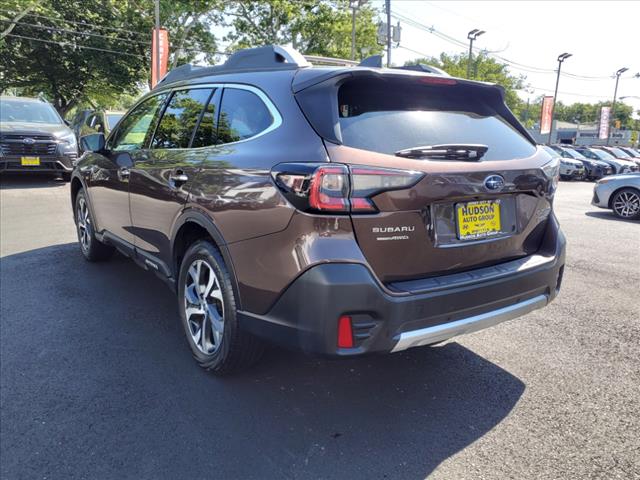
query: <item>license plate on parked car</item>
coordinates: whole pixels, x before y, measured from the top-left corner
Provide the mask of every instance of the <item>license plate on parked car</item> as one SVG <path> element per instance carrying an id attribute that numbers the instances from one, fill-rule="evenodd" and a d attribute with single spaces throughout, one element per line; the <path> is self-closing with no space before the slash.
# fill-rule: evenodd
<path id="1" fill-rule="evenodd" d="M 22 157 L 21 158 L 21 165 L 24 166 L 39 166 L 40 164 L 40 158 L 38 157 L 28 156 L 24 156 Z"/>
<path id="2" fill-rule="evenodd" d="M 491 200 L 487 201 L 477 201 L 457 204 L 456 209 L 458 236 L 460 240 L 480 239 L 497 235 L 501 232 L 500 200 Z"/>

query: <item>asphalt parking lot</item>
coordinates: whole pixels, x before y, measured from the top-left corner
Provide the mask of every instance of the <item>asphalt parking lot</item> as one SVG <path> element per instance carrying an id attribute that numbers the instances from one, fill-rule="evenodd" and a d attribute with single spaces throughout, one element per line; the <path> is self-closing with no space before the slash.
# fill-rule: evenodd
<path id="1" fill-rule="evenodd" d="M 177 317 L 173 296 L 161 281 L 120 256 L 103 265 L 84 262 L 76 244 L 67 184 L 46 178 L 2 178 L 0 197 L 0 304 L 1 372 L 0 475 L 3 479 L 142 478 L 282 478 L 419 479 L 428 476 L 445 479 L 564 478 L 640 478 L 640 224 L 615 219 L 611 213 L 591 206 L 592 183 L 561 183 L 555 206 L 569 243 L 563 290 L 555 304 L 522 318 L 438 347 L 348 361 L 320 360 L 273 348 L 254 369 L 235 377 L 219 379 L 201 370 L 192 360 Z"/>

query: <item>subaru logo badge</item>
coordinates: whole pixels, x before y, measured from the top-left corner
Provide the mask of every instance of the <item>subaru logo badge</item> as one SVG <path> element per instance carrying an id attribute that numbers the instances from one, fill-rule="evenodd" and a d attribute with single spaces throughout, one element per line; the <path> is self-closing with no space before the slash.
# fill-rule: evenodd
<path id="1" fill-rule="evenodd" d="M 31 145 L 35 143 L 35 140 L 32 138 L 26 137 L 22 140 L 24 144 Z"/>
<path id="2" fill-rule="evenodd" d="M 487 190 L 493 191 L 497 191 L 501 190 L 504 186 L 505 182 L 503 177 L 499 175 L 490 175 L 484 180 L 484 184 Z"/>

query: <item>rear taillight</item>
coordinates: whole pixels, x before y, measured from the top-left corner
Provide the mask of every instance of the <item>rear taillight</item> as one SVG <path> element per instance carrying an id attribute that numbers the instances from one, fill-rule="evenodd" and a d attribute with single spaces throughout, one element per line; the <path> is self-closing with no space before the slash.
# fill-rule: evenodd
<path id="1" fill-rule="evenodd" d="M 334 213 L 375 213 L 377 209 L 371 198 L 380 193 L 387 191 L 408 188 L 416 184 L 424 175 L 418 172 L 381 168 L 354 166 L 350 168 L 341 164 L 281 164 L 276 166 L 272 172 L 275 183 L 294 206 L 302 211 Z"/>

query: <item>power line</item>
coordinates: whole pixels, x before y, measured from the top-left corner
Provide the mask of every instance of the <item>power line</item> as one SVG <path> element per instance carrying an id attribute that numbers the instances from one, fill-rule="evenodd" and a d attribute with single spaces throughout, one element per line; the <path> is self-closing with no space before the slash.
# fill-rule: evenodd
<path id="1" fill-rule="evenodd" d="M 87 31 L 84 32 L 80 31 L 67 29 L 56 27 L 28 23 L 17 21 L 19 22 L 12 22 L 9 20 L 0 19 L 1 22 L 14 23 L 18 25 L 26 26 L 38 29 L 51 30 L 59 32 L 76 34 L 95 37 L 108 39 L 114 41 L 120 41 L 131 42 L 145 45 L 149 45 L 149 41 L 144 42 L 139 40 L 135 40 L 126 38 L 116 38 L 105 35 L 94 33 Z"/>
<path id="2" fill-rule="evenodd" d="M 144 41 L 126 38 L 116 38 L 106 35 L 94 33 L 90 30 L 86 31 L 71 30 L 58 27 L 34 24 L 23 22 L 13 22 L 10 20 L 0 19 L 1 22 L 13 23 L 24 26 L 45 30 L 50 30 L 65 33 L 103 38 L 113 41 L 130 42 L 146 46 L 150 45 L 150 41 Z M 225 52 L 221 52 L 205 50 L 202 47 L 198 49 L 191 46 L 184 46 L 179 49 L 184 51 L 198 53 L 226 54 Z"/>
<path id="3" fill-rule="evenodd" d="M 400 13 L 392 11 L 392 15 L 398 19 L 410 25 L 427 32 L 459 47 L 467 48 L 467 43 L 453 37 L 438 30 L 434 26 L 429 27 Z M 538 67 L 522 64 L 488 51 L 487 55 L 491 56 L 511 65 L 514 68 L 532 73 L 542 73 L 546 74 L 555 73 L 557 72 L 553 69 Z M 609 76 L 592 76 L 575 74 L 568 72 L 561 72 L 561 75 L 581 80 L 603 80 L 613 78 Z M 482 50 L 475 48 L 476 52 Z"/>
<path id="4" fill-rule="evenodd" d="M 100 25 L 70 20 L 63 18 L 57 17 L 53 17 L 37 14 L 32 13 L 28 13 L 27 16 L 42 18 L 50 20 L 62 21 L 68 23 L 84 26 L 92 27 L 109 30 L 124 32 L 140 36 L 146 36 L 149 34 L 136 31 L 122 28 L 105 26 L 106 25 Z M 15 14 L 15 12 L 12 12 L 6 9 L 0 9 L 0 11 L 11 14 Z"/>
<path id="5" fill-rule="evenodd" d="M 86 49 L 98 51 L 120 55 L 124 55 L 129 56 L 140 58 L 147 58 L 142 55 L 119 51 L 94 47 L 79 45 L 75 43 L 58 41 L 47 40 L 31 37 L 20 35 L 12 34 L 8 34 L 7 36 L 51 44 L 55 44 L 63 46 L 72 46 L 76 48 Z"/>

